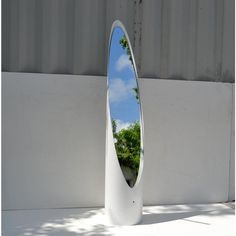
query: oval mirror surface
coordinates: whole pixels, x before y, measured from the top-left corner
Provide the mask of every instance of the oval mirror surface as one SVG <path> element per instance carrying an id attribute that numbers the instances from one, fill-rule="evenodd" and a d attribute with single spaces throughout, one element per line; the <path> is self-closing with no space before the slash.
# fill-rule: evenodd
<path id="1" fill-rule="evenodd" d="M 139 92 L 136 75 L 134 68 L 134 61 L 126 35 L 120 27 L 115 27 L 112 33 L 110 45 L 108 68 L 108 91 L 110 111 L 113 131 L 113 139 L 120 166 L 127 183 L 131 188 L 135 185 L 139 171 L 140 161 L 141 141 L 140 118 L 141 114 L 140 109 Z"/>

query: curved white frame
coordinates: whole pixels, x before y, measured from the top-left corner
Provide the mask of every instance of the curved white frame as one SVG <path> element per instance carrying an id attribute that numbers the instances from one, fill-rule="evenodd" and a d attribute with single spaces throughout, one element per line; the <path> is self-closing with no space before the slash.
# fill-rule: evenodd
<path id="1" fill-rule="evenodd" d="M 106 159 L 105 182 L 105 207 L 107 215 L 109 219 L 110 223 L 117 225 L 131 225 L 136 224 L 140 222 L 142 217 L 142 209 L 143 203 L 142 194 L 143 172 L 143 166 L 144 162 L 143 153 L 143 117 L 141 101 L 141 97 L 139 87 L 137 71 L 132 48 L 127 32 L 124 26 L 120 21 L 116 20 L 112 25 L 109 41 L 109 46 L 108 63 L 110 58 L 110 48 L 112 37 L 113 32 L 116 27 L 120 27 L 123 31 L 125 35 L 128 42 L 131 53 L 136 79 L 139 95 L 140 117 L 140 129 L 141 147 L 139 169 L 137 178 L 134 186 L 130 187 L 126 181 L 119 163 L 117 156 L 113 139 L 112 125 L 111 120 L 109 102 L 109 89 L 108 91 L 109 78 L 107 78 L 107 105 L 106 138 Z"/>

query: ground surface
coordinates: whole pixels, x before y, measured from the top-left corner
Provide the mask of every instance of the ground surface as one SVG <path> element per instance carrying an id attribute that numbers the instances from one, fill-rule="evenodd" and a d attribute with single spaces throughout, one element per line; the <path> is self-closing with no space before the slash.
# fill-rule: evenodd
<path id="1" fill-rule="evenodd" d="M 128 235 L 143 236 L 154 235 L 167 236 L 171 235 L 192 236 L 231 236 L 235 235 L 235 230 L 234 225 L 235 221 L 234 210 L 234 204 L 226 203 L 228 204 L 186 205 L 175 205 L 147 206 L 143 208 L 143 220 L 139 225 L 131 226 L 115 226 L 109 225 L 106 218 L 104 209 L 79 208 L 67 209 L 28 210 L 7 211 L 3 211 L 2 218 L 2 235 L 7 236 L 40 236 L 71 236 L 80 235 L 84 236 L 115 235 Z"/>

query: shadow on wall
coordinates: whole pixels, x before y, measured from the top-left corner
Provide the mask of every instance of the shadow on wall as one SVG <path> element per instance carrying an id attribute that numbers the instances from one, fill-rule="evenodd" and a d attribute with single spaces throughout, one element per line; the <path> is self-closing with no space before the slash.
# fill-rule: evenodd
<path id="1" fill-rule="evenodd" d="M 112 226 L 107 223 L 104 209 L 76 209 L 61 209 L 39 210 L 15 211 L 3 211 L 3 235 L 23 235 L 27 236 L 40 235 L 45 235 L 50 236 L 54 235 L 65 236 L 73 236 L 78 235 L 87 236 L 112 235 L 118 230 L 119 226 Z M 209 226 L 209 222 L 205 222 L 193 219 L 190 218 L 199 215 L 211 217 L 215 216 L 234 215 L 234 211 L 227 206 L 217 204 L 215 205 L 193 205 L 157 206 L 145 207 L 144 209 L 142 222 L 135 228 L 145 225 L 159 224 L 170 221 L 181 220 L 204 225 Z M 132 229 L 133 226 L 123 226 Z"/>

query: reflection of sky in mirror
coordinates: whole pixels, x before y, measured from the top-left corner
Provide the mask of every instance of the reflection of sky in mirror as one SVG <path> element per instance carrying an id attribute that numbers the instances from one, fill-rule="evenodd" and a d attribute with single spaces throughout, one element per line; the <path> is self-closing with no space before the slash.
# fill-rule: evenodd
<path id="1" fill-rule="evenodd" d="M 121 28 L 117 27 L 113 31 L 111 43 L 110 48 L 110 55 L 108 68 L 108 72 L 109 84 L 108 82 L 109 90 L 109 98 L 111 117 L 117 121 L 117 126 L 126 128 L 129 124 L 139 120 L 140 114 L 139 105 L 137 102 L 133 88 L 137 87 L 133 66 L 127 54 L 125 49 L 123 49 L 119 42 L 124 34 Z"/>

